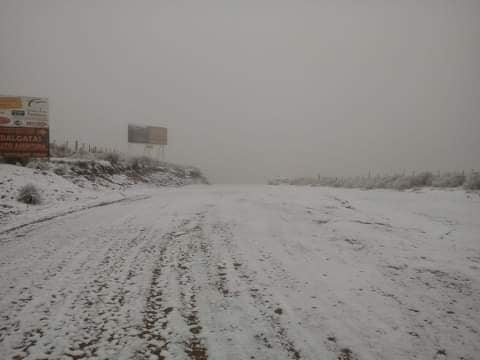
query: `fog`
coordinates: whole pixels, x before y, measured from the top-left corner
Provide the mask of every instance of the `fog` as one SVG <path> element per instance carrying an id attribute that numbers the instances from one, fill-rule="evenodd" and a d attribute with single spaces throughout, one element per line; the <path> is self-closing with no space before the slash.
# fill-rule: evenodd
<path id="1" fill-rule="evenodd" d="M 74 140 L 127 151 L 126 132 L 128 123 L 164 125 L 169 129 L 168 161 L 200 166 L 214 183 L 256 183 L 277 176 L 326 175 L 349 175 L 420 170 L 468 170 L 479 167 L 480 151 L 480 1 L 476 0 L 290 1 L 70 1 L 0 0 L 0 94 L 43 96 L 50 98 L 51 136 L 57 142 Z"/>

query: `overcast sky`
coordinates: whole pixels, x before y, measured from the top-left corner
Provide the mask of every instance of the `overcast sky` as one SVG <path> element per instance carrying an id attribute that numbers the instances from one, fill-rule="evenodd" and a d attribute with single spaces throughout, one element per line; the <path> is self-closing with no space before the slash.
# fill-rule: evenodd
<path id="1" fill-rule="evenodd" d="M 73 139 L 126 150 L 127 123 L 134 123 L 169 126 L 170 135 L 167 160 L 200 166 L 214 182 L 262 182 L 274 176 L 325 175 L 351 175 L 408 170 L 447 170 L 480 168 L 480 0 L 339 0 L 205 1 L 0 0 L 0 94 L 43 96 L 50 97 L 52 138 L 59 142 Z"/>

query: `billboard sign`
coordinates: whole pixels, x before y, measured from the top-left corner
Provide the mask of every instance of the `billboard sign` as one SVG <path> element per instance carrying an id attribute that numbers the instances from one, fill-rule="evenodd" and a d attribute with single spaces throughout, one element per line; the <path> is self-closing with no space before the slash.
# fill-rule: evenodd
<path id="1" fill-rule="evenodd" d="M 0 155 L 6 157 L 48 157 L 49 151 L 49 106 L 47 98 L 33 97 L 0 96 Z"/>
<path id="2" fill-rule="evenodd" d="M 142 144 L 148 143 L 147 131 L 146 127 L 128 124 L 128 142 L 131 143 L 144 143 Z"/>
<path id="3" fill-rule="evenodd" d="M 150 126 L 148 127 L 147 128 L 148 140 L 149 144 L 163 145 L 167 145 L 167 128 L 161 127 L 154 127 Z"/>
<path id="4" fill-rule="evenodd" d="M 167 128 L 162 127 L 144 126 L 134 125 L 128 124 L 128 143 L 137 143 L 155 145 L 167 145 Z"/>
<path id="5" fill-rule="evenodd" d="M 43 128 L 21 127 L 8 127 L 0 126 L 0 155 L 7 157 L 48 157 L 49 153 L 49 136 L 48 129 Z"/>
<path id="6" fill-rule="evenodd" d="M 21 127 L 48 128 L 49 124 L 48 114 L 49 116 L 48 99 L 35 97 L 22 97 L 0 96 L 0 126 Z"/>

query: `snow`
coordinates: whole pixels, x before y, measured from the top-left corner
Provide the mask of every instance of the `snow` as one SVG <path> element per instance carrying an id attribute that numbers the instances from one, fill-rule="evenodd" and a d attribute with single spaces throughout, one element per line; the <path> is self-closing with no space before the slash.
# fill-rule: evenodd
<path id="1" fill-rule="evenodd" d="M 45 219 L 107 203 L 134 198 L 147 193 L 138 187 L 130 189 L 103 188 L 101 192 L 92 189 L 79 186 L 68 180 L 50 171 L 10 165 L 1 164 L 0 169 L 0 232 Z M 39 189 L 42 201 L 40 205 L 28 205 L 17 201 L 18 190 L 26 184 L 32 184 Z"/>
<path id="2" fill-rule="evenodd" d="M 121 201 L 128 201 L 148 197 L 150 192 L 156 192 L 159 186 L 182 186 L 204 180 L 187 175 L 189 171 L 199 171 L 193 168 L 185 168 L 185 174 L 180 171 L 178 166 L 170 164 L 156 172 L 150 169 L 136 171 L 114 168 L 108 161 L 71 158 L 51 158 L 49 162 L 31 163 L 32 168 L 4 164 L 0 164 L 0 232 L 18 228 L 32 223 L 41 222 L 58 216 L 76 212 L 94 207 Z M 42 200 L 40 205 L 28 205 L 17 201 L 19 190 L 26 184 L 32 184 L 39 190 Z"/>
<path id="3" fill-rule="evenodd" d="M 0 234 L 0 358 L 11 359 L 412 359 L 477 359 L 480 350 L 480 196 L 459 190 L 447 191 L 426 189 L 408 192 L 381 190 L 370 191 L 286 186 L 188 186 L 183 188 L 137 189 L 137 197 L 103 206 L 94 206 L 15 229 L 4 224 Z M 91 192 L 84 190 L 64 200 L 65 207 L 86 201 Z M 54 196 L 46 196 L 46 207 L 60 207 Z M 15 223 L 15 217 L 25 217 L 26 211 L 9 217 Z"/>

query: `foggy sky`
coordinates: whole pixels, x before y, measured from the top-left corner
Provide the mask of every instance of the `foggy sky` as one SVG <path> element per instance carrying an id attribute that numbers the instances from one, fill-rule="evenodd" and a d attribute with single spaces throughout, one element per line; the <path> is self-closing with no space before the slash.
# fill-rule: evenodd
<path id="1" fill-rule="evenodd" d="M 274 176 L 327 175 L 361 175 L 366 173 L 420 170 L 469 170 L 480 166 L 480 0 L 356 0 L 186 1 L 0 0 L 0 94 L 47 96 L 50 100 L 52 138 L 59 142 L 69 139 L 126 150 L 127 123 L 162 125 L 169 127 L 170 143 L 166 160 L 200 166 L 213 182 L 262 182 Z"/>

